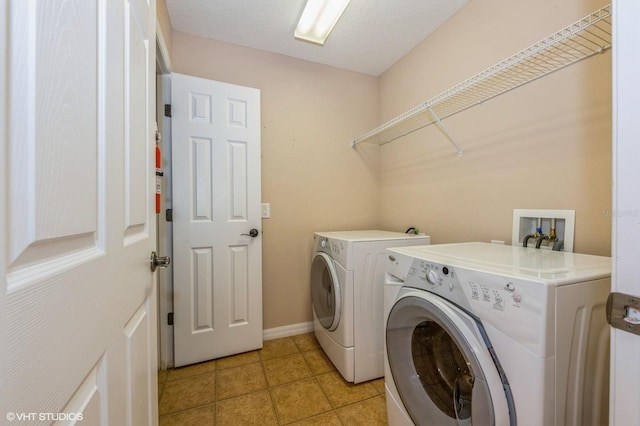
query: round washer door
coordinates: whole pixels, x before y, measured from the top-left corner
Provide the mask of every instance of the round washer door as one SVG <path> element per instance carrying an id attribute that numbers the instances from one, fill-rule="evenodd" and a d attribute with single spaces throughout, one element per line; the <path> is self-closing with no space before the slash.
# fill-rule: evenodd
<path id="1" fill-rule="evenodd" d="M 341 294 L 340 285 L 333 262 L 330 256 L 325 253 L 319 253 L 313 258 L 311 269 L 311 292 L 312 304 L 316 315 L 321 325 L 329 331 L 333 331 L 337 328 L 340 321 L 341 305 Z"/>
<path id="2" fill-rule="evenodd" d="M 514 423 L 509 414 L 509 400 L 496 366 L 492 360 L 475 320 L 464 312 L 440 298 L 427 292 L 413 292 L 406 294 L 395 303 L 388 316 L 386 333 L 387 355 L 394 383 L 406 410 L 416 425 L 443 425 L 478 424 L 489 425 Z"/>

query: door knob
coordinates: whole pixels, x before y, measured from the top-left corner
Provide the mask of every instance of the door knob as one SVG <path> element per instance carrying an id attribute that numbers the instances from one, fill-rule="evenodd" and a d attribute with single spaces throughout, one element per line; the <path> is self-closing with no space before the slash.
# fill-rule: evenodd
<path id="1" fill-rule="evenodd" d="M 259 235 L 259 231 L 258 230 L 254 228 L 255 229 L 251 229 L 248 234 L 241 234 L 241 236 L 249 236 L 254 238 L 258 236 Z"/>
<path id="2" fill-rule="evenodd" d="M 157 256 L 157 253 L 153 250 L 150 257 L 150 268 L 153 273 L 157 268 L 165 268 L 170 264 L 171 260 L 169 256 Z"/>

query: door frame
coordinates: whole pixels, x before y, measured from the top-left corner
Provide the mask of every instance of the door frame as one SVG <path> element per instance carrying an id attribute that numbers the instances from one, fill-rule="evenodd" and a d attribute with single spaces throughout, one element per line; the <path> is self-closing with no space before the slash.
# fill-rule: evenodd
<path id="1" fill-rule="evenodd" d="M 165 213 L 171 206 L 171 118 L 164 116 L 164 105 L 171 104 L 171 73 L 173 68 L 165 36 L 162 30 L 159 20 L 156 20 L 156 79 L 157 89 L 156 103 L 158 122 L 158 129 L 161 133 L 162 137 L 160 144 L 162 155 L 162 168 L 163 172 L 161 206 L 161 211 L 157 219 L 158 251 L 160 255 L 173 257 L 172 242 L 172 222 L 167 222 Z M 158 367 L 161 371 L 174 367 L 173 342 L 173 326 L 168 324 L 169 314 L 173 312 L 173 269 L 171 263 L 167 268 L 159 270 L 157 277 L 157 283 L 158 295 L 157 299 L 158 325 Z"/>
<path id="2" fill-rule="evenodd" d="M 6 406 L 8 400 L 6 387 L 7 375 L 7 336 L 6 293 L 7 284 L 6 281 L 6 267 L 5 262 L 6 256 L 5 249 L 7 240 L 4 232 L 0 232 L 0 281 L 0 324 L 0 416 L 8 412 L 10 407 Z M 0 46 L 2 46 L 2 53 L 0 53 L 0 100 L 0 130 L 0 164 L 5 166 L 6 162 L 6 128 L 6 90 L 7 86 L 6 73 L 6 58 L 8 49 L 6 37 L 6 31 L 0 31 Z M 0 0 L 0 27 L 4 28 L 7 21 L 7 0 Z M 5 194 L 0 192 L 0 224 L 6 223 L 5 218 Z M 5 173 L 0 173 L 0 188 L 5 188 Z"/>

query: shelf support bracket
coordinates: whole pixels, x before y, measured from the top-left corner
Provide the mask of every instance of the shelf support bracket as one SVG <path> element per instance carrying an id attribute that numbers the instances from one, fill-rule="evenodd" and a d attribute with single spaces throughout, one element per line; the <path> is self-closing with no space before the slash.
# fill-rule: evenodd
<path id="1" fill-rule="evenodd" d="M 449 140 L 453 146 L 457 149 L 457 153 L 458 157 L 462 157 L 463 153 L 462 149 L 460 146 L 451 135 L 448 130 L 434 111 L 431 107 L 427 107 L 428 110 L 440 129 L 445 135 Z"/>

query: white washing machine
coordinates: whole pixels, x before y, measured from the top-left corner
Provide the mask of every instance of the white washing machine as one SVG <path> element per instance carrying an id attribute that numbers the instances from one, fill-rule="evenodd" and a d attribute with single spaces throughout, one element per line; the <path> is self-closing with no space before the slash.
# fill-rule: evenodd
<path id="1" fill-rule="evenodd" d="M 608 423 L 609 328 L 605 316 L 606 299 L 610 290 L 611 258 L 483 243 L 461 243 L 389 249 L 384 299 L 386 403 L 390 425 L 449 425 L 468 424 L 493 425 L 602 425 Z"/>
<path id="2" fill-rule="evenodd" d="M 325 352 L 341 374 L 349 382 L 358 383 L 383 376 L 383 292 L 387 254 L 386 249 L 390 247 L 429 244 L 430 237 L 403 233 L 372 230 L 361 231 L 317 232 L 314 236 L 314 247 L 310 278 L 315 336 Z"/>

